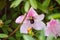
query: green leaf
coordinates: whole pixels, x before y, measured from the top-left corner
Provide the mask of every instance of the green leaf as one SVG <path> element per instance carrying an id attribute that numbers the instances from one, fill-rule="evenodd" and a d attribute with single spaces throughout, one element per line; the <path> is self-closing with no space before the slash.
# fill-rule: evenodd
<path id="1" fill-rule="evenodd" d="M 56 18 L 54 19 L 60 18 L 60 13 L 55 13 L 50 15 L 49 14 L 48 19 Z"/>
<path id="2" fill-rule="evenodd" d="M 8 29 L 7 31 L 8 25 L 5 25 L 2 27 L 2 31 L 6 34 L 8 34 Z"/>
<path id="3" fill-rule="evenodd" d="M 19 14 L 15 13 L 12 15 L 12 19 L 16 19 L 18 15 Z"/>
<path id="4" fill-rule="evenodd" d="M 37 2 L 38 7 L 37 5 L 38 9 L 39 9 L 45 13 L 48 13 L 47 9 L 45 9 L 43 8 L 41 3 Z"/>
<path id="5" fill-rule="evenodd" d="M 20 36 L 20 31 L 17 31 L 16 33 L 16 37 L 20 37 L 21 35 Z"/>
<path id="6" fill-rule="evenodd" d="M 41 30 L 40 33 L 39 40 L 45 40 L 45 37 L 44 30 Z"/>
<path id="7" fill-rule="evenodd" d="M 26 1 L 24 8 L 26 12 L 28 12 L 30 5 L 28 1 Z"/>
<path id="8" fill-rule="evenodd" d="M 18 6 L 22 1 L 23 0 L 16 0 L 14 1 L 13 1 L 10 7 L 11 9 L 13 7 L 14 8 Z"/>
<path id="9" fill-rule="evenodd" d="M 10 32 L 14 31 L 13 30 L 13 29 L 9 27 L 6 29 Z"/>
<path id="10" fill-rule="evenodd" d="M 10 37 L 7 39 L 12 40 L 17 40 L 13 37 Z"/>
<path id="11" fill-rule="evenodd" d="M 36 0 L 29 0 L 32 7 L 36 9 L 37 9 L 37 4 Z"/>
<path id="12" fill-rule="evenodd" d="M 17 31 L 16 34 L 16 39 L 18 40 L 19 39 L 20 40 L 21 36 L 20 31 Z"/>
<path id="13" fill-rule="evenodd" d="M 6 15 L 5 13 L 2 17 L 3 22 L 5 19 L 6 21 Z"/>
<path id="14" fill-rule="evenodd" d="M 13 20 L 8 20 L 4 22 L 6 23 L 4 24 L 8 24 Z"/>
<path id="15" fill-rule="evenodd" d="M 20 31 L 17 31 L 16 33 L 16 37 L 20 37 Z"/>
<path id="16" fill-rule="evenodd" d="M 6 34 L 0 34 L 0 38 L 5 38 L 9 36 Z"/>
<path id="17" fill-rule="evenodd" d="M 49 36 L 48 36 L 46 40 L 53 40 L 55 38 L 51 35 Z"/>
<path id="18" fill-rule="evenodd" d="M 42 5 L 43 8 L 46 9 L 48 8 L 50 1 L 51 0 L 45 0 Z"/>
<path id="19" fill-rule="evenodd" d="M 60 40 L 60 38 L 56 39 L 59 40 Z"/>
<path id="20" fill-rule="evenodd" d="M 60 4 L 60 0 L 56 0 L 59 4 Z"/>
<path id="21" fill-rule="evenodd" d="M 32 36 L 27 35 L 23 35 L 24 40 L 36 40 L 31 37 Z"/>

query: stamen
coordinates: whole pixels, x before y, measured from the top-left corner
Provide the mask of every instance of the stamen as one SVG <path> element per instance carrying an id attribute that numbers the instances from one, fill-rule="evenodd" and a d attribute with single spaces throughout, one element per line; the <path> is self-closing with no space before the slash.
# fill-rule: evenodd
<path id="1" fill-rule="evenodd" d="M 27 29 L 29 33 L 30 29 L 31 30 L 33 29 L 30 27 Z"/>
<path id="2" fill-rule="evenodd" d="M 31 19 L 33 19 L 33 17 L 28 18 Z"/>
<path id="3" fill-rule="evenodd" d="M 29 27 L 28 30 L 28 34 L 32 36 L 34 36 L 34 34 L 31 27 Z"/>

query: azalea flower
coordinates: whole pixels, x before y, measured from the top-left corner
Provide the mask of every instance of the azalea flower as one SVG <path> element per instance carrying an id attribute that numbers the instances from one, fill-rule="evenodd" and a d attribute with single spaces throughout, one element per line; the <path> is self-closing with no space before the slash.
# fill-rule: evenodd
<path id="1" fill-rule="evenodd" d="M 44 18 L 44 14 L 38 15 L 35 10 L 31 7 L 29 11 L 28 12 L 27 16 L 20 28 L 20 32 L 23 33 L 28 33 L 32 28 L 36 30 L 42 30 L 45 26 L 45 25 L 42 21 Z M 25 16 L 26 15 L 21 15 L 23 16 L 19 16 L 16 20 L 15 22 L 17 23 L 21 23 L 23 20 Z"/>
<path id="2" fill-rule="evenodd" d="M 46 26 L 45 34 L 46 36 L 53 35 L 55 37 L 60 36 L 60 22 L 58 20 L 52 19 L 51 20 L 51 21 L 47 23 L 47 28 Z"/>

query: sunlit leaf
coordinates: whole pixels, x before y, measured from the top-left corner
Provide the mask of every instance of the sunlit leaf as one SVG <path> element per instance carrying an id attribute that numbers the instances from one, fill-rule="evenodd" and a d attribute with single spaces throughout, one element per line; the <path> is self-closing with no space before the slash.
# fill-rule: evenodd
<path id="1" fill-rule="evenodd" d="M 55 38 L 51 35 L 49 36 L 48 36 L 46 40 L 53 40 Z"/>
<path id="2" fill-rule="evenodd" d="M 59 4 L 60 4 L 60 0 L 56 0 Z"/>
<path id="3" fill-rule="evenodd" d="M 23 0 L 14 0 L 11 5 L 10 8 L 14 7 L 12 8 L 14 8 L 18 6 L 22 1 Z"/>
<path id="4" fill-rule="evenodd" d="M 6 34 L 0 34 L 0 38 L 5 38 L 9 36 Z"/>
<path id="5" fill-rule="evenodd" d="M 50 0 L 45 0 L 42 5 L 42 6 L 44 9 L 48 8 L 49 4 L 50 4 Z"/>
<path id="6" fill-rule="evenodd" d="M 39 9 L 43 12 L 46 13 L 48 13 L 47 9 L 45 9 L 43 8 L 41 3 L 37 2 L 38 8 Z"/>
<path id="7" fill-rule="evenodd" d="M 49 14 L 48 19 L 56 18 L 54 19 L 60 18 L 60 13 L 55 13 L 50 15 Z"/>
<path id="8" fill-rule="evenodd" d="M 27 35 L 23 35 L 24 40 L 36 40 L 31 37 L 32 36 Z"/>
<path id="9" fill-rule="evenodd" d="M 32 7 L 36 9 L 37 9 L 37 4 L 36 0 L 29 0 Z"/>
<path id="10" fill-rule="evenodd" d="M 30 5 L 28 1 L 26 1 L 24 8 L 26 12 L 29 10 Z"/>
<path id="11" fill-rule="evenodd" d="M 45 37 L 44 30 L 42 30 L 40 31 L 39 40 L 45 40 Z"/>

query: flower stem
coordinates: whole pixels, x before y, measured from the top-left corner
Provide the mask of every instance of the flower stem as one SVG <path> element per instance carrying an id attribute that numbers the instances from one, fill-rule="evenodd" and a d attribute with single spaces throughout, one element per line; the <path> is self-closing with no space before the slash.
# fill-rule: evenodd
<path id="1" fill-rule="evenodd" d="M 6 38 L 2 39 L 4 40 L 8 40 L 6 39 L 8 38 L 14 34 L 20 27 L 20 25 L 22 25 L 26 17 L 28 13 L 26 13 L 26 14 L 22 22 L 22 23 L 20 23 L 16 29 Z"/>

